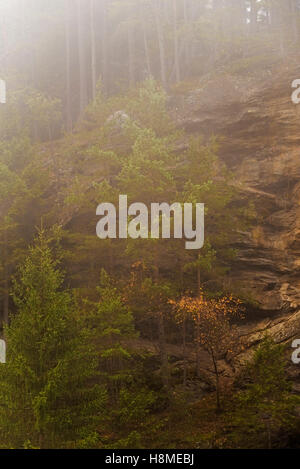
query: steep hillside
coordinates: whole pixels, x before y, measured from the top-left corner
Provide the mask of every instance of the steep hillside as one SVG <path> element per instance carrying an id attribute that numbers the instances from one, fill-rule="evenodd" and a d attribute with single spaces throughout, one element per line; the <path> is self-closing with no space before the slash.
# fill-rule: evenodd
<path id="1" fill-rule="evenodd" d="M 247 310 L 246 321 L 239 329 L 244 349 L 230 362 L 220 361 L 223 376 L 231 382 L 240 365 L 252 356 L 253 351 L 267 333 L 271 335 L 277 343 L 285 343 L 290 347 L 293 339 L 300 338 L 300 236 L 299 206 L 300 194 L 300 170 L 299 145 L 300 107 L 291 102 L 291 82 L 300 75 L 300 68 L 290 60 L 283 63 L 270 63 L 269 67 L 240 70 L 234 73 L 222 70 L 191 85 L 189 91 L 169 93 L 169 108 L 180 130 L 184 129 L 188 135 L 201 136 L 206 140 L 214 134 L 220 141 L 219 156 L 236 175 L 237 185 L 244 197 L 256 205 L 256 221 L 249 231 L 243 232 L 240 241 L 232 240 L 232 245 L 238 252 L 228 276 L 231 282 L 239 284 L 241 288 L 252 300 L 252 306 Z M 87 148 L 98 141 L 97 129 L 93 129 L 84 135 L 80 132 L 72 138 L 72 145 L 66 140 L 56 145 L 58 162 L 64 167 L 59 170 L 62 186 L 68 188 L 78 171 L 72 154 L 83 155 L 80 167 L 88 188 L 94 183 L 102 180 L 102 168 L 91 166 L 84 156 Z M 65 207 L 58 194 L 59 209 L 56 220 L 67 228 L 82 222 L 79 205 Z M 132 343 L 133 348 L 146 350 L 155 356 L 160 354 L 159 345 L 154 341 L 137 340 Z M 182 346 L 168 344 L 167 351 L 176 368 L 182 366 L 183 355 Z M 201 367 L 208 383 L 214 383 L 213 368 L 209 356 L 203 351 L 201 358 Z M 291 364 L 289 371 L 294 381 L 294 390 L 299 388 L 298 368 Z M 195 367 L 196 357 L 194 348 L 187 349 L 190 369 Z M 185 140 L 177 144 L 181 152 L 185 147 Z M 113 138 L 111 149 L 115 147 L 116 142 Z M 119 135 L 116 129 L 114 135 Z"/>
<path id="2" fill-rule="evenodd" d="M 213 133 L 222 136 L 222 143 L 220 147 L 220 156 L 237 175 L 239 186 L 247 196 L 256 203 L 257 221 L 251 232 L 244 233 L 243 242 L 237 246 L 239 251 L 232 274 L 234 278 L 241 280 L 252 293 L 260 308 L 271 315 L 296 309 L 300 306 L 300 280 L 299 245 L 300 221 L 299 214 L 300 168 L 299 147 L 300 107 L 291 102 L 291 82 L 300 75 L 300 68 L 289 61 L 282 64 L 241 74 L 233 74 L 221 72 L 207 81 L 184 97 L 182 108 L 177 108 L 179 124 L 192 134 L 202 134 L 208 136 Z"/>

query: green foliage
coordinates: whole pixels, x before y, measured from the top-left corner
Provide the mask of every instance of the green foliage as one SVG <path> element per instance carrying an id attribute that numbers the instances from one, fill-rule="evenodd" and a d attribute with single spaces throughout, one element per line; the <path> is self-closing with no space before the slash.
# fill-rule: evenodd
<path id="1" fill-rule="evenodd" d="M 10 93 L 8 103 L 0 108 L 0 140 L 11 140 L 17 137 L 21 138 L 25 136 L 37 140 L 52 140 L 53 137 L 60 134 L 62 123 L 62 115 L 60 107 L 60 102 L 58 99 L 50 98 L 42 93 L 30 88 L 24 88 Z"/>
<path id="2" fill-rule="evenodd" d="M 286 433 L 294 429 L 297 421 L 295 410 L 296 405 L 299 405 L 299 397 L 291 394 L 291 385 L 286 374 L 286 370 L 287 362 L 285 358 L 285 346 L 276 344 L 270 337 L 266 336 L 255 353 L 253 360 L 247 367 L 244 378 L 246 381 L 245 389 L 236 395 L 236 410 L 233 415 L 233 424 L 236 428 L 234 434 L 239 444 L 250 445 L 257 445 L 270 448 L 274 446 L 280 446 L 280 436 L 281 432 Z"/>
<path id="3" fill-rule="evenodd" d="M 120 294 L 105 271 L 101 271 L 100 285 L 97 289 L 100 299 L 95 303 L 88 303 L 92 308 L 89 319 L 89 325 L 94 329 L 100 361 L 100 372 L 108 387 L 113 400 L 116 400 L 123 385 L 131 379 L 131 370 L 133 359 L 127 342 L 136 337 L 132 314 L 123 301 Z"/>
<path id="4" fill-rule="evenodd" d="M 167 135 L 174 131 L 174 124 L 168 115 L 166 106 L 167 104 L 167 96 L 165 92 L 153 78 L 149 78 L 140 86 L 138 86 L 136 92 L 130 96 L 126 105 L 126 110 L 131 117 L 136 121 L 138 125 L 144 128 L 151 129 L 155 132 L 156 135 L 161 136 Z"/>
<path id="5" fill-rule="evenodd" d="M 0 391 L 1 400 L 0 421 L 1 445 L 5 447 L 20 448 L 25 447 L 56 448 L 85 446 L 85 442 L 96 442 L 95 433 L 106 399 L 105 390 L 94 381 L 97 376 L 98 359 L 91 342 L 91 335 L 76 318 L 70 295 L 62 290 L 63 276 L 52 256 L 51 250 L 45 233 L 41 231 L 27 258 L 21 268 L 14 285 L 13 297 L 19 313 L 11 318 L 11 323 L 5 330 L 8 352 L 8 363 L 1 368 Z"/>
<path id="6" fill-rule="evenodd" d="M 236 253 L 232 246 L 240 231 L 249 228 L 255 216 L 255 207 L 239 194 L 234 175 L 218 157 L 220 142 L 216 136 L 206 140 L 180 132 L 167 107 L 175 114 L 187 104 L 186 93 L 192 90 L 187 80 L 176 85 L 177 92 L 183 91 L 182 101 L 169 95 L 153 77 L 149 78 L 119 95 L 110 95 L 106 76 L 99 80 L 95 99 L 88 107 L 81 123 L 76 126 L 76 132 L 54 142 L 61 134 L 62 120 L 60 100 L 50 96 L 61 96 L 65 91 L 63 77 L 42 77 L 39 70 L 37 81 L 30 87 L 19 85 L 10 94 L 8 104 L 0 109 L 0 195 L 1 217 L 0 240 L 0 294 L 4 304 L 12 310 L 11 324 L 5 328 L 8 350 L 8 364 L 0 369 L 0 446 L 18 448 L 94 448 L 98 447 L 139 448 L 149 445 L 195 445 L 199 434 L 211 441 L 210 446 L 225 447 L 229 439 L 237 446 L 277 446 L 280 433 L 294 428 L 296 399 L 292 397 L 285 373 L 284 350 L 269 340 L 264 341 L 247 370 L 247 380 L 243 390 L 234 398 L 235 411 L 228 414 L 228 422 L 217 432 L 214 409 L 193 423 L 188 391 L 181 394 L 169 392 L 173 384 L 167 342 L 177 347 L 183 338 L 185 350 L 194 341 L 192 319 L 184 315 L 177 323 L 171 313 L 170 299 L 179 297 L 187 289 L 194 299 L 202 287 L 210 301 L 227 291 L 229 282 L 226 277 Z M 211 9 L 198 5 L 189 21 L 180 8 L 180 19 L 172 25 L 167 13 L 172 2 L 166 2 L 164 13 L 155 18 L 156 9 L 149 2 L 140 2 L 141 11 L 136 8 L 136 0 L 125 2 L 112 1 L 108 14 L 110 27 L 118 26 L 112 35 L 122 54 L 112 61 L 111 75 L 120 76 L 120 82 L 112 82 L 110 91 L 127 88 L 124 64 L 127 60 L 123 45 L 130 41 L 130 31 L 140 35 L 148 45 L 154 77 L 160 76 L 155 21 L 162 22 L 167 82 L 173 82 L 174 38 L 179 38 L 187 69 L 183 76 L 199 88 L 198 77 L 217 63 L 227 62 L 230 50 L 235 57 L 231 73 L 243 75 L 259 61 L 247 56 L 251 46 L 247 32 L 247 53 L 244 49 L 245 38 L 236 37 L 249 21 L 239 21 L 231 33 L 225 28 L 232 8 L 215 7 L 215 16 L 219 29 L 212 28 Z M 98 240 L 95 235 L 95 207 L 102 202 L 117 203 L 120 193 L 126 193 L 130 202 L 205 203 L 206 216 L 205 247 L 199 252 L 185 251 L 183 240 Z M 12 276 L 32 240 L 35 227 L 43 219 L 47 224 L 63 223 L 63 255 L 66 278 L 57 267 L 61 251 L 49 249 L 58 236 L 51 240 L 42 233 L 20 269 L 13 290 L 14 306 L 9 302 L 9 289 Z M 144 338 L 159 347 L 159 358 L 151 356 L 144 360 Z M 138 17 L 146 11 L 150 14 L 144 29 Z M 45 92 L 34 90 L 40 78 L 44 78 Z M 201 60 L 191 60 L 189 48 L 196 54 L 201 49 Z M 144 59 L 144 49 L 132 66 L 133 71 Z M 74 289 L 75 303 L 71 294 L 63 289 L 66 283 Z M 222 329 L 218 327 L 217 346 L 222 344 Z M 77 111 L 72 98 L 69 111 L 75 115 Z M 77 74 L 72 80 L 71 95 L 77 85 Z M 178 418 L 185 429 L 178 428 Z"/>

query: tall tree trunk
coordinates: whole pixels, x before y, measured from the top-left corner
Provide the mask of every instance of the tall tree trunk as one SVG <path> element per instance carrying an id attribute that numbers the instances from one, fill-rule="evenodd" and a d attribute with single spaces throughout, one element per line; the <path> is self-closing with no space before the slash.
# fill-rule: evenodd
<path id="1" fill-rule="evenodd" d="M 166 347 L 165 331 L 164 322 L 164 316 L 162 312 L 158 312 L 158 338 L 160 354 L 161 364 L 162 380 L 165 387 L 168 388 L 169 386 L 169 368 L 168 357 Z"/>
<path id="2" fill-rule="evenodd" d="M 198 295 L 200 298 L 201 294 L 201 270 L 200 265 L 197 265 L 197 285 Z M 199 261 L 200 256 L 199 254 L 198 259 Z"/>
<path id="3" fill-rule="evenodd" d="M 71 99 L 71 9 L 70 0 L 66 0 L 65 5 L 65 33 L 66 55 L 66 128 L 68 132 L 72 131 L 73 124 L 72 120 Z"/>
<path id="4" fill-rule="evenodd" d="M 188 4 L 188 0 L 183 0 L 183 6 L 184 26 L 185 30 L 184 47 L 185 67 L 185 73 L 188 74 L 189 68 L 191 64 L 190 53 L 190 32 L 189 30 L 190 26 Z"/>
<path id="5" fill-rule="evenodd" d="M 198 315 L 196 319 L 196 372 L 197 378 L 200 378 L 201 376 L 201 357 L 200 338 L 200 316 Z"/>
<path id="6" fill-rule="evenodd" d="M 102 69 L 101 71 L 103 87 L 105 93 L 108 93 L 109 89 L 108 62 L 108 51 L 107 28 L 108 28 L 107 21 L 107 0 L 101 0 L 101 14 L 102 22 L 101 20 L 102 32 L 102 42 L 101 40 L 102 48 Z"/>
<path id="7" fill-rule="evenodd" d="M 276 25 L 276 9 L 274 8 L 274 4 L 273 0 L 267 0 L 267 4 L 269 12 L 270 25 L 273 27 L 277 26 Z"/>
<path id="8" fill-rule="evenodd" d="M 196 319 L 196 354 L 197 372 L 197 376 L 199 379 L 201 375 L 200 364 L 200 355 L 201 351 L 200 344 L 200 316 L 198 315 Z M 200 299 L 202 293 L 201 286 L 201 274 L 200 265 L 197 265 L 197 285 L 198 295 Z M 198 261 L 200 258 L 200 253 L 198 256 Z"/>
<path id="9" fill-rule="evenodd" d="M 164 322 L 164 315 L 162 311 L 158 311 L 157 314 L 158 336 L 159 349 L 160 353 L 161 366 L 162 380 L 164 385 L 168 390 L 169 386 L 169 366 L 166 345 L 165 329 Z M 154 271 L 154 280 L 156 284 L 159 284 L 159 278 L 158 255 L 157 248 L 155 251 L 155 257 L 156 259 Z"/>
<path id="10" fill-rule="evenodd" d="M 157 32 L 159 49 L 160 61 L 160 66 L 161 78 L 162 84 L 165 89 L 167 88 L 166 71 L 166 61 L 165 48 L 163 31 L 161 17 L 161 13 L 162 15 L 161 9 L 160 0 L 155 0 L 155 6 L 154 4 L 155 13 L 155 17 Z"/>
<path id="11" fill-rule="evenodd" d="M 221 409 L 220 396 L 220 391 L 219 372 L 218 365 L 213 351 L 211 351 L 211 355 L 212 357 L 213 363 L 216 379 L 216 407 L 218 413 Z"/>
<path id="12" fill-rule="evenodd" d="M 219 56 L 219 35 L 220 23 L 218 11 L 218 4 L 217 0 L 213 0 L 212 3 L 212 12 L 214 20 L 213 23 L 213 39 L 212 52 L 210 61 L 210 65 L 212 68 L 217 61 Z"/>
<path id="13" fill-rule="evenodd" d="M 299 28 L 298 23 L 299 19 L 298 12 L 296 7 L 295 0 L 289 0 L 289 12 L 290 20 L 292 25 L 293 39 L 295 43 L 298 41 L 299 37 Z"/>
<path id="14" fill-rule="evenodd" d="M 285 53 L 285 49 L 284 44 L 285 46 L 284 28 L 286 19 L 286 2 L 282 3 L 278 3 L 270 0 L 271 21 L 273 30 L 275 34 L 278 39 L 278 45 L 281 56 L 284 57 Z"/>
<path id="15" fill-rule="evenodd" d="M 186 387 L 187 379 L 187 363 L 186 344 L 186 319 L 184 316 L 182 325 L 183 343 L 183 384 L 184 388 Z"/>
<path id="16" fill-rule="evenodd" d="M 231 7 L 232 9 L 236 9 L 237 20 L 239 27 L 240 27 L 237 32 L 239 34 L 245 30 L 240 28 L 243 28 L 247 23 L 247 10 L 245 0 L 232 0 L 231 3 L 232 3 Z"/>
<path id="17" fill-rule="evenodd" d="M 4 275 L 4 289 L 3 308 L 3 320 L 4 324 L 8 324 L 9 316 L 9 293 L 8 278 L 8 274 L 7 270 L 5 270 Z"/>
<path id="18" fill-rule="evenodd" d="M 3 256 L 4 283 L 4 287 L 3 308 L 3 320 L 4 324 L 8 324 L 9 316 L 9 280 L 8 261 L 8 257 L 7 246 L 8 240 L 7 235 L 7 231 L 5 228 L 4 235 Z"/>
<path id="19" fill-rule="evenodd" d="M 21 33 L 22 43 L 25 47 L 27 43 L 26 18 L 26 0 L 21 0 L 20 6 L 21 20 Z M 27 65 L 26 55 L 24 54 L 22 57 L 22 65 L 24 70 L 26 69 Z"/>
<path id="20" fill-rule="evenodd" d="M 30 15 L 30 11 L 34 13 L 36 9 L 36 5 L 34 0 L 29 0 L 29 7 L 27 13 L 27 20 L 28 36 L 29 54 L 29 58 L 31 81 L 31 88 L 38 88 L 38 77 L 37 56 L 37 45 L 33 23 L 32 16 Z M 33 119 L 33 138 L 36 143 L 39 139 L 39 131 L 36 119 Z"/>
<path id="21" fill-rule="evenodd" d="M 96 51 L 96 44 L 95 23 L 95 0 L 90 0 L 90 22 L 91 44 L 91 64 L 92 86 L 92 97 L 94 101 L 96 95 L 97 77 L 97 72 Z"/>
<path id="22" fill-rule="evenodd" d="M 258 8 L 256 0 L 251 0 L 250 3 L 250 21 L 251 29 L 252 33 L 255 33 L 257 29 L 257 18 Z"/>
<path id="23" fill-rule="evenodd" d="M 30 84 L 30 88 L 38 88 L 38 77 L 37 70 L 38 72 L 37 61 L 37 48 L 36 50 L 37 40 L 35 33 L 34 22 L 35 18 L 33 18 L 33 11 L 36 15 L 37 10 L 37 6 L 34 0 L 27 0 L 27 4 L 25 10 L 25 26 L 27 30 L 27 46 L 26 50 L 27 62 L 29 66 Z M 36 142 L 38 139 L 38 134 L 36 122 L 33 122 L 33 137 Z"/>
<path id="24" fill-rule="evenodd" d="M 85 29 L 83 23 L 83 10 L 84 12 L 83 4 L 83 0 L 77 0 L 77 11 L 78 33 L 78 41 L 79 63 L 79 78 L 80 108 L 80 117 L 82 117 L 85 109 L 88 103 L 87 84 L 87 67 L 86 52 Z"/>
<path id="25" fill-rule="evenodd" d="M 145 57 L 147 72 L 148 77 L 152 76 L 151 70 L 151 66 L 149 48 L 147 35 L 147 31 L 145 17 L 145 4 L 141 2 L 140 15 L 140 19 L 142 27 L 143 39 L 144 47 Z"/>
<path id="26" fill-rule="evenodd" d="M 180 83 L 180 74 L 179 53 L 178 41 L 177 20 L 177 0 L 172 0 L 173 6 L 173 26 L 174 46 L 174 59 L 175 65 L 176 79 L 176 83 Z"/>
<path id="27" fill-rule="evenodd" d="M 128 47 L 129 77 L 129 87 L 133 87 L 135 83 L 135 66 L 134 61 L 135 57 L 134 48 L 134 33 L 133 29 L 134 27 L 129 20 L 127 26 Z"/>

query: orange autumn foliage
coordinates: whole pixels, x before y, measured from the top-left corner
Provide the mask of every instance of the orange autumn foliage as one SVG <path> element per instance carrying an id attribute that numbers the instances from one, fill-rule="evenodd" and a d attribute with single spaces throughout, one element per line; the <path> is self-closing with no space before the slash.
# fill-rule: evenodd
<path id="1" fill-rule="evenodd" d="M 170 302 L 174 307 L 176 320 L 179 324 L 184 320 L 189 318 L 194 321 L 196 329 L 195 340 L 197 345 L 204 348 L 216 358 L 219 358 L 233 352 L 236 336 L 236 328 L 232 321 L 235 319 L 241 319 L 243 316 L 243 306 L 241 300 L 235 298 L 231 295 L 220 298 L 206 298 L 202 292 L 199 297 L 184 296 L 180 300 L 176 301 L 171 300 Z"/>

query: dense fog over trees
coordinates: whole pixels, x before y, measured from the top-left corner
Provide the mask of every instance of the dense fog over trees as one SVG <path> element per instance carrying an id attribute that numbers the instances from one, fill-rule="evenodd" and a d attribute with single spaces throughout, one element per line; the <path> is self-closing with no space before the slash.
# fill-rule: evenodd
<path id="1" fill-rule="evenodd" d="M 291 357 L 291 339 L 298 348 L 299 320 L 299 137 L 298 88 L 291 99 L 291 83 L 298 87 L 300 23 L 300 0 L 0 0 L 0 449 L 88 448 L 101 449 L 201 448 L 206 449 L 299 447 L 299 374 Z"/>
<path id="2" fill-rule="evenodd" d="M 299 4 L 297 0 L 97 0 L 53 0 L 49 2 L 34 0 L 1 0 L 0 33 L 1 73 L 10 78 L 11 83 L 35 88 L 53 97 L 58 97 L 66 104 L 65 119 L 67 128 L 71 128 L 71 124 L 95 95 L 98 81 L 101 77 L 103 89 L 108 94 L 128 88 L 150 76 L 161 81 L 166 89 L 183 80 L 190 80 L 225 65 L 229 60 L 247 60 L 255 54 L 260 45 L 264 46 L 264 54 L 284 54 L 287 47 L 296 46 L 299 36 Z"/>

